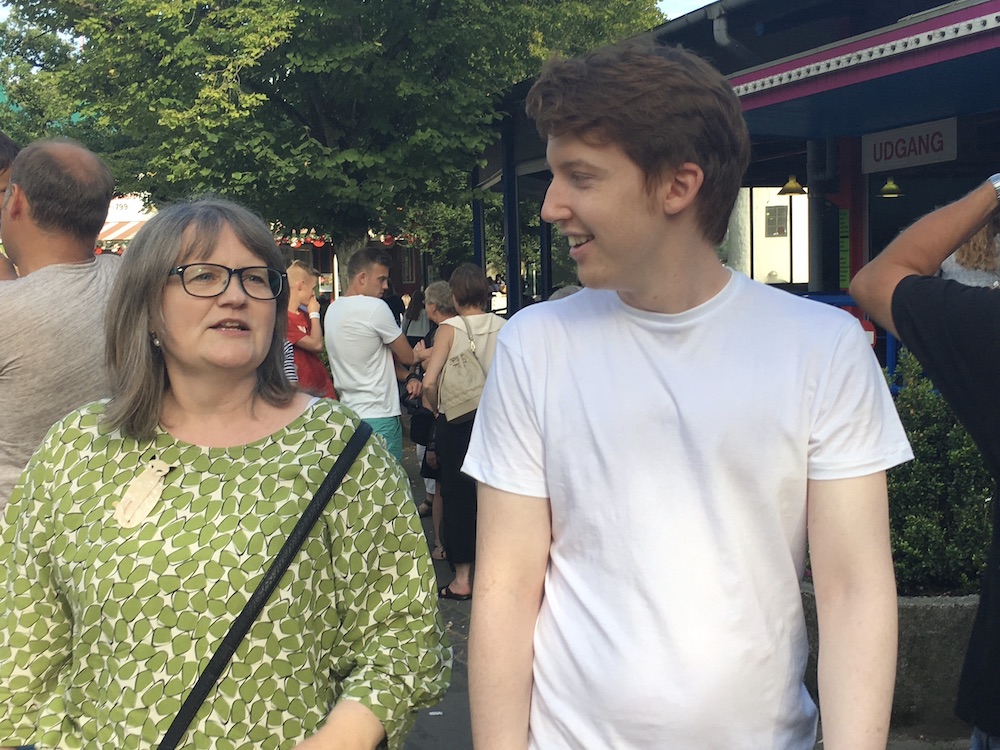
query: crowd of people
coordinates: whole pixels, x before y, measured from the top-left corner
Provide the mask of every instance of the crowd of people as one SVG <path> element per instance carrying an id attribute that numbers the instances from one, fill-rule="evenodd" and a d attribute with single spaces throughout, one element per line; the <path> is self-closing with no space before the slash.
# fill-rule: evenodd
<path id="1" fill-rule="evenodd" d="M 580 282 L 506 320 L 490 311 L 490 296 L 504 284 L 468 262 L 404 300 L 392 292 L 392 258 L 374 242 L 349 257 L 345 293 L 322 305 L 317 270 L 299 260 L 286 264 L 264 220 L 224 199 L 196 199 L 163 208 L 144 225 L 122 257 L 93 254 L 115 185 L 107 165 L 78 142 L 45 139 L 22 148 L 0 136 L 0 236 L 6 253 L 0 271 L 0 746 L 154 748 L 172 728 L 194 683 L 214 679 L 209 699 L 192 707 L 181 745 L 192 748 L 401 748 L 418 710 L 438 701 L 449 686 L 451 654 L 438 608 L 440 598 L 471 603 L 470 702 L 476 748 L 763 748 L 813 750 L 819 710 L 803 685 L 808 645 L 800 594 L 808 554 L 819 616 L 819 699 L 827 749 L 872 750 L 886 746 L 895 671 L 896 599 L 889 536 L 886 470 L 913 457 L 877 360 L 853 315 L 752 281 L 721 264 L 717 255 L 751 152 L 739 101 L 719 71 L 685 49 L 630 44 L 548 63 L 527 97 L 527 110 L 545 141 L 552 178 L 540 214 L 567 237 Z M 997 325 L 1000 174 L 967 196 L 916 222 L 855 277 L 850 290 L 872 316 L 911 347 L 982 449 L 993 476 L 1000 478 L 999 355 L 982 346 Z M 1000 540 L 996 533 L 957 710 L 973 727 L 973 748 L 1000 747 Z M 404 425 L 417 448 L 424 496 L 414 499 L 403 467 Z M 311 500 L 333 492 L 289 559 L 285 545 Z M 248 611 L 255 619 L 217 674 L 205 668 Z M 289 565 L 259 613 L 250 608 L 274 558 Z M 441 586 L 431 559 L 446 561 L 454 576 Z M 432 516 L 432 546 L 419 516 Z"/>

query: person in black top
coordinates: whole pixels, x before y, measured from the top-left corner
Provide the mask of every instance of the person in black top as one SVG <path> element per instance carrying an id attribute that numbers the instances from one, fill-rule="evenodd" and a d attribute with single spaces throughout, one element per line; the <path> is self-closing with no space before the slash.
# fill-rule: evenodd
<path id="1" fill-rule="evenodd" d="M 400 324 L 406 309 L 406 306 L 401 297 L 396 292 L 393 283 L 390 278 L 387 282 L 387 288 L 382 296 L 383 301 L 387 304 L 392 312 L 397 324 Z"/>
<path id="2" fill-rule="evenodd" d="M 972 287 L 935 276 L 943 261 L 990 220 L 1000 208 L 1000 174 L 996 174 L 963 198 L 929 214 L 900 234 L 887 248 L 856 275 L 849 289 L 854 298 L 875 320 L 899 337 L 914 353 L 934 383 L 973 437 L 995 482 L 1000 480 L 1000 289 Z M 992 539 L 978 610 L 963 668 L 956 708 L 957 716 L 975 726 L 971 748 L 977 750 L 1000 746 L 1000 530 L 995 502 Z"/>

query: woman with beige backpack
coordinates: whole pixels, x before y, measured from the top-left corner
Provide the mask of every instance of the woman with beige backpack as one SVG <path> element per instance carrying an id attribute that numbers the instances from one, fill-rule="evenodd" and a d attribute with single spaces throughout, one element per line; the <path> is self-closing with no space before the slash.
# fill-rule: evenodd
<path id="1" fill-rule="evenodd" d="M 475 481 L 462 473 L 461 469 L 472 433 L 476 408 L 494 355 L 497 334 L 506 320 L 485 310 L 492 294 L 483 269 L 471 263 L 463 263 L 454 271 L 449 281 L 458 315 L 443 321 L 439 328 L 423 380 L 423 394 L 428 406 L 439 414 L 435 437 L 442 489 L 443 515 L 442 528 L 443 544 L 449 563 L 455 572 L 454 580 L 437 591 L 441 598 L 467 600 L 472 598 L 472 567 L 475 557 L 477 507 Z"/>

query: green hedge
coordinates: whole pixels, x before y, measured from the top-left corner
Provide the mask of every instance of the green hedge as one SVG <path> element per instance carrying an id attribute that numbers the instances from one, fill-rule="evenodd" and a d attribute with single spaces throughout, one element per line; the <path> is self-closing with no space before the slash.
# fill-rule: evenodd
<path id="1" fill-rule="evenodd" d="M 898 589 L 903 595 L 951 593 L 955 595 L 978 592 L 981 574 L 985 566 L 990 536 L 990 517 L 994 485 L 970 436 L 958 422 L 950 408 L 924 375 L 915 357 L 908 350 L 902 350 L 893 381 L 898 388 L 895 402 L 916 459 L 888 471 L 891 533 Z"/>

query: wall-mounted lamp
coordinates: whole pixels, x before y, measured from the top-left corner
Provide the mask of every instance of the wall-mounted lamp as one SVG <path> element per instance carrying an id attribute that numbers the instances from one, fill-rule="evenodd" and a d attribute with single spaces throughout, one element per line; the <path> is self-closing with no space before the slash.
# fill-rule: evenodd
<path id="1" fill-rule="evenodd" d="M 796 179 L 795 175 L 790 175 L 788 180 L 782 188 L 778 191 L 778 195 L 801 195 L 806 194 L 806 190 L 802 186 Z"/>
<path id="2" fill-rule="evenodd" d="M 903 193 L 892 177 L 890 176 L 879 191 L 879 196 L 882 198 L 895 198 L 902 197 Z"/>

